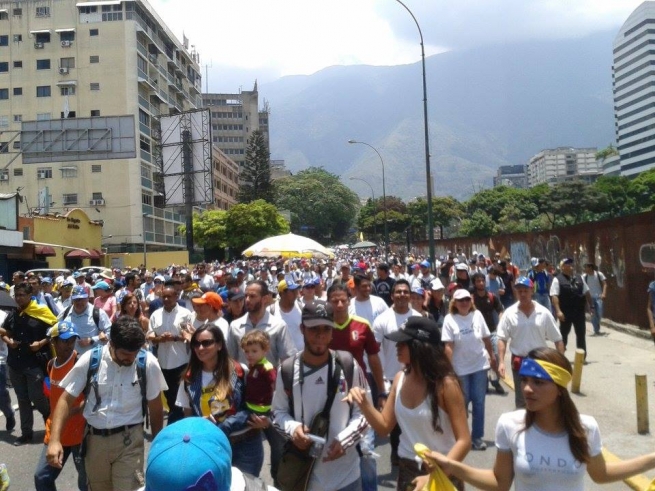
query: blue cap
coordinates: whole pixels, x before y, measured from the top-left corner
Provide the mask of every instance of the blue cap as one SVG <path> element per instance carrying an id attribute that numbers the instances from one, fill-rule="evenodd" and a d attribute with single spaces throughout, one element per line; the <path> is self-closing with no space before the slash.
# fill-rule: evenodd
<path id="1" fill-rule="evenodd" d="M 523 286 L 528 288 L 532 288 L 532 283 L 530 279 L 524 276 L 518 277 L 515 283 L 515 286 Z"/>
<path id="2" fill-rule="evenodd" d="M 110 285 L 106 282 L 105 281 L 101 281 L 97 283 L 92 287 L 93 290 L 100 289 L 106 291 L 112 290 L 111 289 Z"/>
<path id="3" fill-rule="evenodd" d="M 86 290 L 83 286 L 80 285 L 73 288 L 71 296 L 71 300 L 74 300 L 88 298 L 89 296 Z"/>
<path id="4" fill-rule="evenodd" d="M 74 272 L 72 276 L 74 277 L 72 278 L 76 278 L 84 276 L 86 276 L 82 273 L 77 271 L 75 272 Z"/>
<path id="5" fill-rule="evenodd" d="M 430 268 L 430 262 L 426 260 L 425 260 L 420 263 L 420 265 L 421 267 Z"/>
<path id="6" fill-rule="evenodd" d="M 59 337 L 60 339 L 65 340 L 69 339 L 72 337 L 80 337 L 76 330 L 75 326 L 71 321 L 63 320 L 48 329 L 46 335 L 51 338 Z"/>
<path id="7" fill-rule="evenodd" d="M 149 451 L 145 473 L 146 491 L 199 491 L 203 490 L 230 491 L 232 475 L 232 452 L 230 444 L 224 433 L 214 424 L 202 417 L 188 417 L 169 425 L 161 431 L 153 441 Z"/>
<path id="8" fill-rule="evenodd" d="M 414 287 L 416 288 L 412 288 L 411 293 L 417 294 L 423 296 L 425 291 L 423 288 L 419 287 Z"/>
<path id="9" fill-rule="evenodd" d="M 41 278 L 41 283 L 52 284 L 53 282 L 52 278 L 48 276 Z"/>

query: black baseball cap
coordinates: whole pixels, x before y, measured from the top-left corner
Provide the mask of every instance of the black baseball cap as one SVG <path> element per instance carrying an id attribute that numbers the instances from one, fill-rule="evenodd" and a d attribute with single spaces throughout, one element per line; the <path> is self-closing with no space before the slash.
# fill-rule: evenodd
<path id="1" fill-rule="evenodd" d="M 406 342 L 415 339 L 437 345 L 441 343 L 441 331 L 436 322 L 426 317 L 420 316 L 411 316 L 402 324 L 398 330 L 385 335 L 385 338 L 395 342 Z"/>
<path id="2" fill-rule="evenodd" d="M 230 301 L 237 301 L 245 298 L 245 294 L 243 292 L 239 291 L 230 291 L 227 296 L 227 300 Z"/>
<path id="3" fill-rule="evenodd" d="M 307 327 L 329 326 L 333 328 L 335 327 L 333 316 L 333 310 L 331 304 L 328 303 L 322 300 L 315 300 L 306 304 L 305 305 L 302 310 L 302 324 Z"/>

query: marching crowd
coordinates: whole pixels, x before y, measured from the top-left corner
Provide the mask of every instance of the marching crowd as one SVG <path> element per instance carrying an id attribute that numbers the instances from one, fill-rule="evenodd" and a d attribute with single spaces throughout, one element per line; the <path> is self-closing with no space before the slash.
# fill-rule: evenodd
<path id="1" fill-rule="evenodd" d="M 390 436 L 392 466 L 398 466 L 398 490 L 422 489 L 431 471 L 440 468 L 457 490 L 467 482 L 483 489 L 557 489 L 582 489 L 585 471 L 597 482 L 613 481 L 655 467 L 655 453 L 613 465 L 603 460 L 599 430 L 593 416 L 579 415 L 566 390 L 572 369 L 564 354 L 572 328 L 578 348 L 585 349 L 585 313 L 590 311 L 594 335 L 599 335 L 607 280 L 594 264 L 585 264 L 583 276 L 576 273 L 573 259 L 563 258 L 556 269 L 543 258 L 533 258 L 530 271 L 519 271 L 510 259 L 460 251 L 442 255 L 434 266 L 425 258 L 402 257 L 342 252 L 338 259 L 283 258 L 200 264 L 192 268 L 172 266 L 163 270 L 119 269 L 44 276 L 15 272 L 10 287 L 1 282 L 18 307 L 0 311 L 0 406 L 9 433 L 20 423 L 16 446 L 34 443 L 34 407 L 44 419 L 47 431 L 33 477 L 36 490 L 52 490 L 64 464 L 72 455 L 80 490 L 192 490 L 267 489 L 259 477 L 264 464 L 264 439 L 270 447 L 270 472 L 276 487 L 283 490 L 367 491 L 377 489 L 375 435 Z M 485 399 L 488 392 L 506 394 L 500 380 L 512 372 L 516 410 L 502 416 L 495 430 L 496 462 L 493 470 L 474 469 L 463 463 L 469 450 L 485 451 Z M 418 461 L 413 447 L 424 442 L 431 451 Z M 154 438 L 147 457 L 144 450 L 144 425 Z M 13 387 L 19 408 L 17 416 L 11 406 L 7 387 Z M 8 489 L 7 469 L 1 470 L 0 490 Z"/>

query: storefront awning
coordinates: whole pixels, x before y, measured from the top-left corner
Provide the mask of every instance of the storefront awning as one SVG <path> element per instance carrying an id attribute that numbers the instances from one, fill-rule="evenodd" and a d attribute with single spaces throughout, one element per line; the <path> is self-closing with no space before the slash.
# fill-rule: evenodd
<path id="1" fill-rule="evenodd" d="M 102 256 L 104 256 L 104 254 L 101 250 L 95 249 L 91 249 L 88 251 L 92 254 L 92 258 L 99 258 Z"/>
<path id="2" fill-rule="evenodd" d="M 52 31 L 49 29 L 44 29 L 40 30 L 34 30 L 30 31 L 30 34 L 38 34 L 49 33 Z"/>
<path id="3" fill-rule="evenodd" d="M 35 246 L 35 254 L 38 255 L 50 257 L 56 256 L 56 252 L 54 248 L 50 246 Z"/>
<path id="4" fill-rule="evenodd" d="M 104 0 L 102 1 L 96 1 L 82 2 L 76 3 L 76 7 L 90 7 L 94 6 L 113 5 L 117 5 L 121 4 L 121 0 Z"/>
<path id="5" fill-rule="evenodd" d="M 66 259 L 67 258 L 92 258 L 91 251 L 87 251 L 79 249 L 77 249 L 69 252 L 65 254 Z"/>
<path id="6" fill-rule="evenodd" d="M 76 28 L 63 28 L 59 29 L 55 29 L 56 34 L 57 33 L 66 32 L 75 32 L 76 30 Z"/>

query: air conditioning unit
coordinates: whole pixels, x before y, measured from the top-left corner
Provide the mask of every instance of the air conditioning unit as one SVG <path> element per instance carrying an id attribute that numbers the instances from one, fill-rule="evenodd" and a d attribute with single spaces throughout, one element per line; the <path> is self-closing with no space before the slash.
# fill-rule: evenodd
<path id="1" fill-rule="evenodd" d="M 59 74 L 68 74 L 69 72 L 69 68 L 67 67 L 59 67 Z"/>
<path id="2" fill-rule="evenodd" d="M 72 43 L 68 40 L 64 40 L 62 41 L 61 42 L 61 46 L 64 47 L 70 47 Z"/>
<path id="3" fill-rule="evenodd" d="M 0 181 L 8 181 L 9 179 L 9 174 L 7 173 L 3 173 L 1 174 L 0 175 Z"/>
<path id="4" fill-rule="evenodd" d="M 38 171 L 37 174 L 37 178 L 40 179 L 47 179 L 47 172 L 45 171 Z"/>
<path id="5" fill-rule="evenodd" d="M 105 204 L 105 200 L 103 199 L 97 199 L 95 200 L 90 200 L 89 204 L 91 205 L 89 206 L 104 206 Z"/>
<path id="6" fill-rule="evenodd" d="M 40 42 L 35 42 L 34 45 L 35 49 L 43 49 L 44 47 L 44 43 Z"/>

